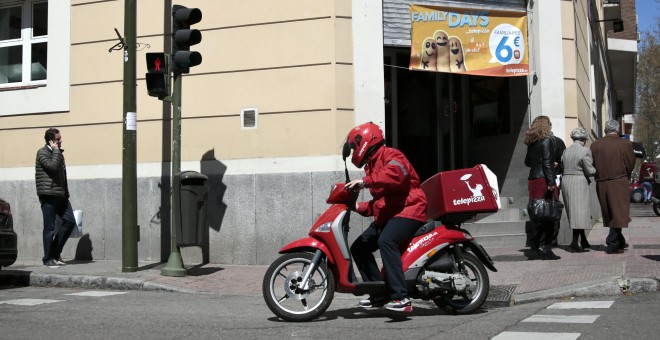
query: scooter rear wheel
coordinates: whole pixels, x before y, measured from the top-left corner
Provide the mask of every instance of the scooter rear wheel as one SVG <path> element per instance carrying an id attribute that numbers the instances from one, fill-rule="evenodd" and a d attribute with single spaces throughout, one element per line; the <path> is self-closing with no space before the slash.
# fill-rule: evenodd
<path id="1" fill-rule="evenodd" d="M 323 314 L 333 300 L 335 289 L 335 282 L 333 274 L 328 269 L 325 263 L 321 262 L 310 277 L 307 289 L 301 289 L 299 285 L 313 257 L 313 253 L 286 253 L 274 261 L 268 269 L 263 279 L 262 290 L 266 304 L 273 313 L 283 320 L 299 322 L 309 321 Z"/>
<path id="2" fill-rule="evenodd" d="M 463 255 L 466 274 L 471 280 L 473 285 L 466 293 L 461 295 L 448 293 L 437 297 L 433 299 L 434 303 L 443 310 L 452 314 L 468 314 L 476 310 L 482 306 L 488 296 L 490 284 L 488 274 L 485 267 L 476 256 L 464 251 Z"/>

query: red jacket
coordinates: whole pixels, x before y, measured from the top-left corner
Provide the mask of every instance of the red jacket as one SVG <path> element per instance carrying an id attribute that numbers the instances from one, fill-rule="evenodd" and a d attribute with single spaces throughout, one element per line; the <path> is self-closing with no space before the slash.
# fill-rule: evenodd
<path id="1" fill-rule="evenodd" d="M 426 197 L 420 186 L 420 181 L 416 172 L 403 153 L 396 149 L 383 146 L 377 150 L 369 160 L 365 167 L 366 176 L 363 178 L 364 186 L 368 188 L 373 198 L 370 202 L 358 202 L 357 212 L 364 216 L 374 216 L 377 227 L 382 228 L 392 217 L 403 217 L 423 222 L 427 222 L 427 202 Z"/>

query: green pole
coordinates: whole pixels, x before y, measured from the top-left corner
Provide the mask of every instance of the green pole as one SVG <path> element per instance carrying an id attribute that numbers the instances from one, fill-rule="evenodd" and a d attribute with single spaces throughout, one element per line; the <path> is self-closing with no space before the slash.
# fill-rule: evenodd
<path id="1" fill-rule="evenodd" d="M 137 189 L 136 154 L 136 64 L 136 0 L 125 0 L 125 24 L 124 28 L 125 34 L 123 88 L 123 146 L 122 179 L 122 272 L 137 272 L 137 239 L 138 235 L 137 218 Z"/>
<path id="2" fill-rule="evenodd" d="M 161 275 L 168 276 L 186 276 L 187 272 L 183 265 L 182 257 L 177 246 L 175 229 L 179 218 L 177 209 L 180 205 L 179 190 L 179 180 L 172 180 L 173 185 L 172 188 L 171 235 L 171 252 L 166 266 L 161 269 Z M 173 115 L 173 134 L 172 157 L 172 175 L 176 176 L 181 170 L 180 142 L 181 138 L 181 104 L 182 76 L 179 71 L 174 71 L 174 85 L 172 97 Z"/>

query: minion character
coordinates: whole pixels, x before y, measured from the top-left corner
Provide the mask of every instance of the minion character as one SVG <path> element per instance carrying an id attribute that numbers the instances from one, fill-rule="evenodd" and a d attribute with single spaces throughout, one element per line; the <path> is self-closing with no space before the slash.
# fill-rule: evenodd
<path id="1" fill-rule="evenodd" d="M 449 38 L 446 32 L 442 30 L 438 30 L 434 33 L 433 37 L 436 44 L 436 67 L 438 71 L 445 72 L 450 72 L 449 61 L 449 44 L 448 42 Z"/>
<path id="2" fill-rule="evenodd" d="M 451 72 L 463 72 L 467 71 L 465 63 L 464 54 L 462 44 L 459 38 L 454 36 L 454 37 L 449 38 L 449 47 L 450 51 L 449 60 L 449 65 Z"/>
<path id="3" fill-rule="evenodd" d="M 420 66 L 419 67 L 424 70 L 436 71 L 436 55 L 435 57 L 436 49 L 436 45 L 434 39 L 429 37 L 423 40 Z"/>

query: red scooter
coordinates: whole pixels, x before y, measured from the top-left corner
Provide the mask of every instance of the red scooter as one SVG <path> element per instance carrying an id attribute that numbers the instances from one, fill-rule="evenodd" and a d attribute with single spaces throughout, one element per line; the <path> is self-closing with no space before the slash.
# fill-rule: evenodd
<path id="1" fill-rule="evenodd" d="M 489 291 L 489 276 L 484 266 L 493 271 L 497 271 L 492 260 L 482 246 L 477 243 L 468 231 L 460 228 L 461 223 L 475 216 L 477 212 L 495 212 L 499 206 L 497 186 L 491 187 L 488 182 L 496 177 L 487 167 L 479 165 L 474 168 L 446 172 L 437 174 L 422 184 L 428 200 L 430 221 L 418 230 L 401 255 L 408 296 L 414 299 L 432 300 L 438 307 L 455 314 L 467 314 L 480 308 L 485 301 Z M 385 281 L 360 282 L 354 273 L 348 238 L 350 212 L 355 205 L 359 193 L 344 188 L 344 183 L 338 183 L 333 186 L 327 201 L 331 205 L 314 223 L 307 237 L 296 240 L 285 246 L 279 251 L 282 255 L 271 264 L 265 275 L 262 286 L 264 299 L 271 311 L 280 318 L 287 321 L 309 321 L 323 314 L 332 302 L 335 292 L 350 293 L 356 295 L 389 296 Z M 463 197 L 451 196 L 464 189 Z M 351 182 L 346 169 L 346 183 Z"/>

